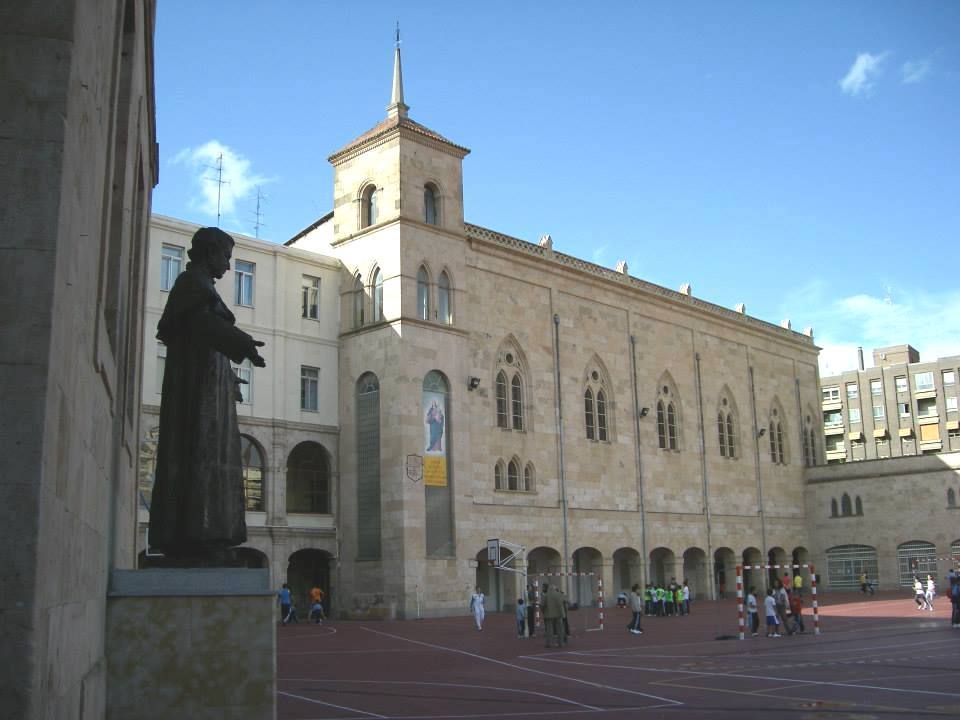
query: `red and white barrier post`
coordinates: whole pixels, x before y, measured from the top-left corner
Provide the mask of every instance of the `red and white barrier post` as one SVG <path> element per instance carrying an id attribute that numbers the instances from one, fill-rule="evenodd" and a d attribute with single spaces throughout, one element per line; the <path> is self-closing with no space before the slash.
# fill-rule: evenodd
<path id="1" fill-rule="evenodd" d="M 743 580 L 742 575 L 743 569 L 741 565 L 736 565 L 736 585 L 737 601 L 738 615 L 739 639 L 744 641 L 745 637 L 744 601 L 743 590 Z"/>
<path id="2" fill-rule="evenodd" d="M 817 592 L 817 582 L 814 564 L 809 566 L 809 571 L 811 579 L 812 606 L 814 622 L 814 634 L 819 636 L 820 632 Z"/>
<path id="3" fill-rule="evenodd" d="M 601 576 L 598 580 L 598 599 L 599 621 L 599 630 L 604 631 L 604 600 L 603 581 Z"/>

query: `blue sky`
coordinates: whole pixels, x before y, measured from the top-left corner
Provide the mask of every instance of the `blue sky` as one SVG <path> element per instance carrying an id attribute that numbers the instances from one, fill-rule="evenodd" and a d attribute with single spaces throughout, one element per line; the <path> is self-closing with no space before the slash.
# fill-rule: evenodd
<path id="1" fill-rule="evenodd" d="M 788 317 L 796 330 L 813 325 L 823 373 L 853 368 L 856 349 L 911 342 L 926 360 L 960 351 L 960 2 L 600 2 L 366 3 L 161 0 L 157 13 L 156 86 L 161 168 L 153 211 L 209 225 L 216 222 L 216 186 L 210 166 L 225 155 L 221 226 L 254 236 L 257 184 L 263 193 L 261 239 L 282 242 L 332 208 L 331 153 L 384 118 L 391 82 L 394 23 L 401 22 L 405 94 L 411 117 L 473 151 L 464 161 L 465 220 L 532 241 L 549 232 L 557 249 L 610 267 L 625 258 L 633 275 L 674 289 L 689 281 L 696 296 L 729 307 L 744 301 L 749 314 L 776 323 Z"/>

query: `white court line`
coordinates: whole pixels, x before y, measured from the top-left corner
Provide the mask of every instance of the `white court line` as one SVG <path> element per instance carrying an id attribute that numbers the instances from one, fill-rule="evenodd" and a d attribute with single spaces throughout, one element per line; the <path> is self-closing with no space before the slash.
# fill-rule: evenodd
<path id="1" fill-rule="evenodd" d="M 640 672 L 734 678 L 782 682 L 807 685 L 843 687 L 862 689 L 868 689 L 909 694 L 931 695 L 960 698 L 960 693 L 952 693 L 936 691 L 906 689 L 838 682 L 812 680 L 744 674 L 740 673 L 729 673 L 675 669 L 663 669 L 629 666 L 583 663 L 548 658 L 541 656 L 521 656 L 521 659 L 535 660 L 539 659 L 545 662 L 586 666 L 593 668 L 602 668 L 632 670 L 636 672 Z M 856 682 L 866 682 L 866 680 Z"/>
<path id="2" fill-rule="evenodd" d="M 489 690 L 533 695 L 558 701 L 595 711 L 604 711 L 603 707 L 599 708 L 565 698 L 536 691 L 485 685 L 423 681 L 396 681 L 374 680 L 325 680 L 305 678 L 289 678 L 285 679 L 294 682 L 317 682 L 341 685 L 348 684 L 401 685 L 418 685 Z"/>
<path id="3" fill-rule="evenodd" d="M 397 648 L 393 649 L 336 650 L 320 650 L 282 652 L 277 655 L 335 655 L 340 656 L 350 654 L 360 655 L 369 654 L 374 654 L 378 655 L 386 653 L 413 653 L 418 651 L 414 649 L 404 649 Z"/>
<path id="4" fill-rule="evenodd" d="M 349 707 L 338 705 L 317 700 L 285 691 L 278 691 L 278 695 L 283 695 L 308 702 L 357 713 L 367 716 L 386 720 L 389 716 L 382 715 L 368 712 Z"/>
<path id="5" fill-rule="evenodd" d="M 514 664 L 462 650 L 410 639 L 362 626 L 360 628 L 369 632 L 407 642 L 425 646 L 444 651 L 459 654 L 522 671 L 577 683 L 612 691 L 652 698 L 671 705 L 684 705 L 681 701 L 674 700 L 650 694 L 589 681 L 578 678 L 565 676 Z"/>
<path id="6" fill-rule="evenodd" d="M 410 715 L 386 716 L 384 720 L 464 720 L 476 718 L 489 718 L 528 717 L 541 716 L 554 717 L 574 714 L 581 715 L 585 713 L 625 712 L 644 711 L 669 707 L 673 707 L 673 704 L 662 704 L 660 705 L 630 706 L 592 711 L 580 709 L 537 711 L 505 712 L 466 714 L 444 715 Z M 339 717 L 316 719 L 310 720 L 356 720 L 356 717 Z"/>

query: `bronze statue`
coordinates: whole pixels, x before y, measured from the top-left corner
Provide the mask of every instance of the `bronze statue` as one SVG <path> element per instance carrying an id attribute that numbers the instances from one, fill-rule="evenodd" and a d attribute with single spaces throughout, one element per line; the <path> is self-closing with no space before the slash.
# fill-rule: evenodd
<path id="1" fill-rule="evenodd" d="M 229 270 L 234 242 L 231 236 L 215 227 L 200 228 L 193 236 L 187 267 L 175 281 L 159 323 L 157 336 L 167 347 L 163 384 L 155 482 L 150 510 L 149 545 L 168 557 L 214 561 L 229 548 L 246 542 L 246 531 L 240 443 L 235 404 L 239 397 L 239 380 L 230 365 L 248 359 L 258 368 L 266 365 L 257 348 L 265 345 L 234 326 L 236 320 L 213 286 Z"/>

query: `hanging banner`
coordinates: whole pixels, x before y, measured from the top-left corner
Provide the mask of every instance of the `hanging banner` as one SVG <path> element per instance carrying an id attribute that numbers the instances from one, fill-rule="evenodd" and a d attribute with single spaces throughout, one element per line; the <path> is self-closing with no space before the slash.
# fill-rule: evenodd
<path id="1" fill-rule="evenodd" d="M 446 487 L 448 483 L 447 478 L 445 394 L 425 391 L 422 396 L 422 412 L 424 432 L 424 441 L 423 474 L 424 484 L 429 486 Z"/>

